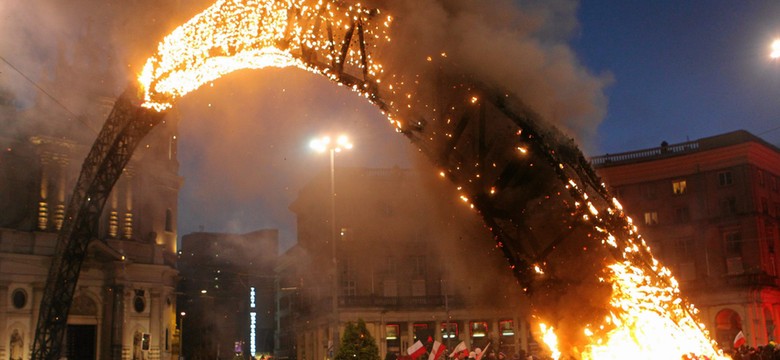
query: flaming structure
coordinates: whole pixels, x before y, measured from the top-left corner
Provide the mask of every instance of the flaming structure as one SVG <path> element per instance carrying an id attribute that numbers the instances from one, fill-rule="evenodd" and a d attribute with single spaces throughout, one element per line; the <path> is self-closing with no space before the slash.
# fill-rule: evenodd
<path id="1" fill-rule="evenodd" d="M 392 125 L 428 156 L 441 176 L 455 183 L 462 201 L 480 215 L 528 296 L 540 329 L 539 337 L 554 345 L 553 354 L 588 359 L 636 358 L 640 359 L 677 358 L 688 354 L 712 358 L 722 357 L 696 317 L 696 309 L 684 300 L 672 275 L 655 258 L 617 201 L 613 199 L 574 143 L 505 88 L 474 76 L 448 57 L 448 49 L 425 49 L 425 53 L 411 51 L 398 39 L 392 39 L 395 29 L 403 26 L 402 14 L 395 20 L 389 13 L 355 3 L 319 0 L 220 0 L 166 37 L 139 75 L 143 110 L 123 109 L 119 100 L 115 112 L 149 114 L 171 108 L 178 98 L 221 76 L 240 69 L 258 69 L 268 67 L 296 67 L 325 76 L 340 86 L 347 86 L 377 106 L 387 116 Z M 63 283 L 50 275 L 36 335 L 35 358 L 56 358 L 62 334 L 51 330 L 66 319 L 69 298 L 52 296 L 63 286 L 75 286 L 75 277 Z M 95 219 L 71 216 L 95 204 L 93 196 L 73 197 L 66 222 L 87 222 Z M 97 143 L 92 150 L 110 157 L 133 149 L 118 151 L 121 141 L 108 148 Z M 62 244 L 83 243 L 84 234 L 63 232 L 59 238 Z M 69 255 L 52 265 L 52 275 L 58 265 L 79 262 L 79 256 Z M 87 161 L 81 175 L 104 171 Z M 108 120 L 103 131 L 114 134 L 124 131 Z M 111 179 L 99 181 L 101 190 L 113 185 Z"/>

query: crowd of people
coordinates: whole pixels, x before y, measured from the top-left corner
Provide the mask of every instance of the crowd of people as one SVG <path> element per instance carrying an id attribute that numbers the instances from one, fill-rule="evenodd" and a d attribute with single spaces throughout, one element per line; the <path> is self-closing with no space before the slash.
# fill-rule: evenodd
<path id="1" fill-rule="evenodd" d="M 780 360 L 780 346 L 773 342 L 768 343 L 770 344 L 754 347 L 743 345 L 736 349 L 730 354 L 734 360 Z"/>

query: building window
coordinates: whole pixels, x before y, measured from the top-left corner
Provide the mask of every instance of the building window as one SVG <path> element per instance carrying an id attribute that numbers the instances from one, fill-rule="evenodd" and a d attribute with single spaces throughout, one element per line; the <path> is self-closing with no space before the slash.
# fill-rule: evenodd
<path id="1" fill-rule="evenodd" d="M 433 336 L 433 332 L 427 323 L 413 323 L 413 340 L 415 341 L 419 340 L 428 343 L 427 338 Z"/>
<path id="2" fill-rule="evenodd" d="M 736 198 L 734 197 L 727 197 L 729 198 L 722 199 L 720 205 L 721 210 L 721 214 L 724 216 L 729 216 L 736 215 L 737 213 L 737 207 Z"/>
<path id="3" fill-rule="evenodd" d="M 515 333 L 513 324 L 513 320 L 502 320 L 499 322 L 500 334 L 503 337 L 510 336 L 514 336 Z"/>
<path id="4" fill-rule="evenodd" d="M 389 276 L 393 276 L 396 274 L 397 270 L 396 261 L 394 257 L 389 255 L 386 259 L 386 269 L 387 273 Z"/>
<path id="5" fill-rule="evenodd" d="M 733 183 L 732 172 L 730 171 L 723 171 L 725 172 L 721 172 L 718 174 L 719 184 L 721 186 L 725 186 L 732 185 Z"/>
<path id="6" fill-rule="evenodd" d="M 400 331 L 400 326 L 397 324 L 389 324 L 385 326 L 386 337 L 384 338 L 387 340 L 397 340 L 399 339 Z"/>
<path id="7" fill-rule="evenodd" d="M 769 213 L 769 206 L 768 199 L 764 197 L 762 197 L 761 200 L 761 211 L 763 214 L 768 215 Z"/>
<path id="8" fill-rule="evenodd" d="M 342 295 L 348 297 L 352 297 L 356 296 L 356 282 L 353 280 L 343 280 L 342 283 Z"/>
<path id="9" fill-rule="evenodd" d="M 441 325 L 441 331 L 443 339 L 456 339 L 458 336 L 458 324 L 454 322 L 442 322 Z"/>
<path id="10" fill-rule="evenodd" d="M 476 338 L 482 338 L 487 337 L 488 333 L 488 329 L 487 322 L 481 321 L 473 321 L 470 323 L 471 337 Z"/>
<path id="11" fill-rule="evenodd" d="M 673 253 L 681 260 L 690 260 L 694 255 L 693 242 L 690 237 L 681 237 L 673 240 Z"/>
<path id="12" fill-rule="evenodd" d="M 146 307 L 146 305 L 144 295 L 144 291 L 142 290 L 136 290 L 135 292 L 135 296 L 133 301 L 133 305 L 134 309 L 137 313 L 141 313 L 145 311 Z"/>
<path id="13" fill-rule="evenodd" d="M 173 232 L 173 219 L 172 210 L 170 209 L 166 209 L 165 216 L 165 231 L 168 232 Z"/>
<path id="14" fill-rule="evenodd" d="M 772 176 L 772 179 L 771 188 L 774 192 L 778 192 L 778 180 L 777 176 Z"/>
<path id="15" fill-rule="evenodd" d="M 398 285 L 396 280 L 384 280 L 383 283 L 383 293 L 385 297 L 397 297 L 397 289 Z"/>
<path id="16" fill-rule="evenodd" d="M 412 276 L 426 276 L 426 256 L 411 256 L 412 266 Z"/>
<path id="17" fill-rule="evenodd" d="M 742 242 L 741 235 L 738 231 L 732 231 L 724 233 L 723 239 L 724 237 L 724 245 L 727 255 L 741 255 L 742 246 Z"/>
<path id="18" fill-rule="evenodd" d="M 423 297 L 427 295 L 426 286 L 426 282 L 425 280 L 421 280 L 417 279 L 419 280 L 412 280 L 411 282 L 412 292 L 412 296 L 419 297 Z"/>
<path id="19" fill-rule="evenodd" d="M 17 309 L 21 309 L 25 307 L 27 303 L 27 294 L 25 290 L 21 289 L 15 289 L 12 293 L 12 298 L 11 296 L 13 307 Z"/>
<path id="20" fill-rule="evenodd" d="M 765 179 L 763 170 L 759 170 L 761 169 L 757 170 L 757 174 L 758 182 L 761 187 L 764 187 L 765 185 Z"/>
<path id="21" fill-rule="evenodd" d="M 675 208 L 675 221 L 678 223 L 685 223 L 690 221 L 690 212 L 688 206 L 683 206 L 685 207 L 681 207 Z"/>
<path id="22" fill-rule="evenodd" d="M 673 181 L 672 184 L 673 194 L 678 195 L 686 194 L 687 184 L 686 180 L 680 180 L 676 181 Z"/>
<path id="23" fill-rule="evenodd" d="M 640 191 L 641 191 L 643 197 L 647 199 L 653 199 L 656 197 L 656 193 L 655 188 L 652 184 L 643 184 L 645 185 L 641 185 Z"/>
<path id="24" fill-rule="evenodd" d="M 657 225 L 658 223 L 658 216 L 657 212 L 653 211 L 649 212 L 645 212 L 644 215 L 644 219 L 645 225 Z"/>

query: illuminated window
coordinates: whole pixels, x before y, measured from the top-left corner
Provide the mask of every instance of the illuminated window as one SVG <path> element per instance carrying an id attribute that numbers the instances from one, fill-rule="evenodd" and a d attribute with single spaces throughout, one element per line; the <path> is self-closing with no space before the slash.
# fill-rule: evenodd
<path id="1" fill-rule="evenodd" d="M 386 340 L 398 340 L 399 338 L 399 332 L 400 328 L 398 324 L 389 324 L 385 326 L 386 330 Z"/>
<path id="2" fill-rule="evenodd" d="M 651 212 L 645 212 L 644 215 L 644 221 L 646 225 L 657 225 L 658 223 L 658 216 L 657 212 L 653 211 Z"/>
<path id="3" fill-rule="evenodd" d="M 471 336 L 471 337 L 476 338 L 482 338 L 487 336 L 488 330 L 487 322 L 481 321 L 470 322 Z"/>
<path id="4" fill-rule="evenodd" d="M 673 193 L 676 195 L 681 195 L 686 193 L 687 186 L 687 182 L 684 180 L 677 180 L 679 181 L 675 181 L 672 183 Z"/>
<path id="5" fill-rule="evenodd" d="M 458 337 L 458 324 L 454 322 L 442 322 L 441 325 L 441 331 L 443 339 L 454 339 Z"/>
<path id="6" fill-rule="evenodd" d="M 503 320 L 499 322 L 499 324 L 500 332 L 501 336 L 514 336 L 514 331 L 513 320 Z"/>

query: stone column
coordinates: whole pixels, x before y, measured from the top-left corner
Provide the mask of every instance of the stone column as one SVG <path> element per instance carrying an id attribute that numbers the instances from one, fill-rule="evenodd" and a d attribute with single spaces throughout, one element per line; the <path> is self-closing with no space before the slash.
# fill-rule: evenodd
<path id="1" fill-rule="evenodd" d="M 150 352 L 149 354 L 151 359 L 160 359 L 160 350 L 161 338 L 165 336 L 163 328 L 160 324 L 164 321 L 164 317 L 162 316 L 161 301 L 160 302 L 161 294 L 158 289 L 152 289 L 149 291 L 150 301 L 150 331 L 151 337 Z"/>
<path id="2" fill-rule="evenodd" d="M 122 351 L 124 334 L 125 306 L 125 301 L 124 296 L 125 289 L 124 285 L 113 285 L 113 309 L 111 323 L 111 335 L 110 339 L 111 347 L 111 358 L 117 360 L 122 359 Z"/>
<path id="3" fill-rule="evenodd" d="M 5 350 L 8 345 L 7 338 L 8 340 L 10 335 L 6 331 L 8 326 L 7 319 L 7 312 L 2 309 L 7 309 L 8 306 L 7 301 L 9 295 L 8 292 L 9 281 L 0 281 L 0 359 L 7 359 L 8 357 Z"/>

